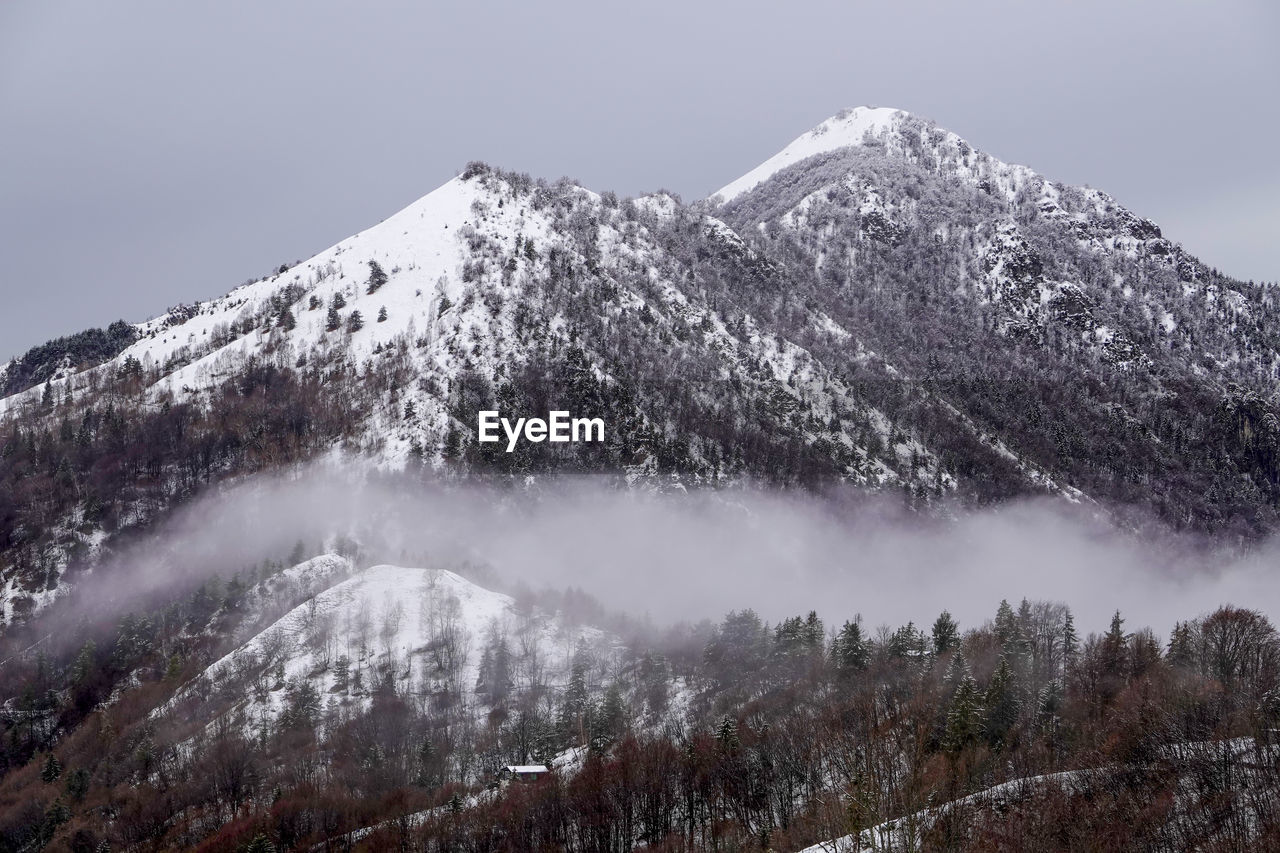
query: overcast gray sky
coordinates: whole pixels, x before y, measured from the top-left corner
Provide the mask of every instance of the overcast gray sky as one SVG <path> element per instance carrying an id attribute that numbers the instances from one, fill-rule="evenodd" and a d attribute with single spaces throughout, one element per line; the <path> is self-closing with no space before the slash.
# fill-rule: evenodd
<path id="1" fill-rule="evenodd" d="M 1242 278 L 1280 280 L 1280 49 L 1280 3 L 1259 2 L 852 2 L 724 0 L 613 2 L 339 2 L 335 0 L 112 0 L 1 0 L 0 31 L 0 362 L 45 339 L 122 317 L 138 321 L 179 302 L 215 296 L 280 264 L 308 256 L 381 219 L 447 180 L 472 158 L 550 178 L 568 174 L 594 189 L 636 194 L 665 186 L 690 201 L 715 190 L 843 106 L 897 106 L 934 119 L 997 157 L 1032 166 L 1052 178 L 1104 188 L 1211 264 Z"/>

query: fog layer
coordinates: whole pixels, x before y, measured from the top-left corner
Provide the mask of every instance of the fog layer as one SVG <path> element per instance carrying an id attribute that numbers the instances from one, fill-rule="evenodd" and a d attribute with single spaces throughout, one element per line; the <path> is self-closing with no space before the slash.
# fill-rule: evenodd
<path id="1" fill-rule="evenodd" d="M 265 558 L 280 560 L 301 541 L 307 557 L 334 547 L 341 536 L 359 543 L 358 565 L 389 562 L 457 568 L 505 587 L 580 587 L 610 608 L 663 623 L 719 617 L 731 609 L 752 608 L 770 620 L 815 610 L 831 624 L 861 613 L 869 624 L 929 623 L 944 608 L 970 628 L 991 617 L 1000 599 L 1049 599 L 1070 604 L 1084 630 L 1101 630 L 1117 608 L 1131 628 L 1146 625 L 1165 633 L 1173 624 L 1230 603 L 1280 614 L 1280 586 L 1272 575 L 1280 550 L 1272 542 L 1241 556 L 1174 539 L 1144 541 L 1116 530 L 1089 513 L 1046 499 L 937 519 L 895 509 L 883 500 L 838 495 L 826 498 L 753 490 L 663 494 L 613 488 L 591 480 L 543 481 L 521 490 L 428 484 L 366 471 L 329 470 L 299 476 L 253 480 L 203 498 L 78 582 L 71 603 L 101 615 L 102 608 L 132 609 L 146 592 L 166 594 L 176 585 L 231 574 Z"/>

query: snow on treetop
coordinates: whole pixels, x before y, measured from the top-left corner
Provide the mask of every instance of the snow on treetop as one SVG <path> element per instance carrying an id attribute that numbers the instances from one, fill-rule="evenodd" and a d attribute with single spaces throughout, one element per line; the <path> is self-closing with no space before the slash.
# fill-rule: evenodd
<path id="1" fill-rule="evenodd" d="M 846 110 L 827 120 L 793 141 L 778 153 L 742 176 L 715 192 L 723 204 L 754 188 L 782 169 L 814 155 L 861 144 L 866 132 L 878 133 L 889 127 L 897 120 L 906 115 L 903 111 L 890 108 L 859 107 Z"/>

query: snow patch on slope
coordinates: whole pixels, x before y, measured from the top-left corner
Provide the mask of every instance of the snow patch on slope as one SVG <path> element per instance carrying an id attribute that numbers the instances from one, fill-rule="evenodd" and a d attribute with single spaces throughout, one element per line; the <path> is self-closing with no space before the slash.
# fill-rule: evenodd
<path id="1" fill-rule="evenodd" d="M 782 150 L 747 173 L 718 190 L 711 198 L 719 197 L 720 203 L 725 203 L 754 188 L 782 169 L 815 155 L 861 144 L 866 133 L 877 134 L 891 126 L 896 120 L 905 115 L 902 111 L 890 108 L 857 107 L 839 113 L 793 141 Z"/>

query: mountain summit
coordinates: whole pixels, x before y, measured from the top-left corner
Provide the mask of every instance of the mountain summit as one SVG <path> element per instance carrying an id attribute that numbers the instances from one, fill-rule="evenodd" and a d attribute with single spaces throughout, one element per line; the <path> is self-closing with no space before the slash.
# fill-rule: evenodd
<path id="1" fill-rule="evenodd" d="M 780 170 L 816 155 L 860 144 L 870 135 L 874 136 L 894 126 L 897 121 L 908 116 L 904 111 L 888 108 L 858 107 L 844 110 L 793 141 L 782 150 L 747 173 L 714 193 L 712 198 L 724 204 L 753 189 Z"/>

